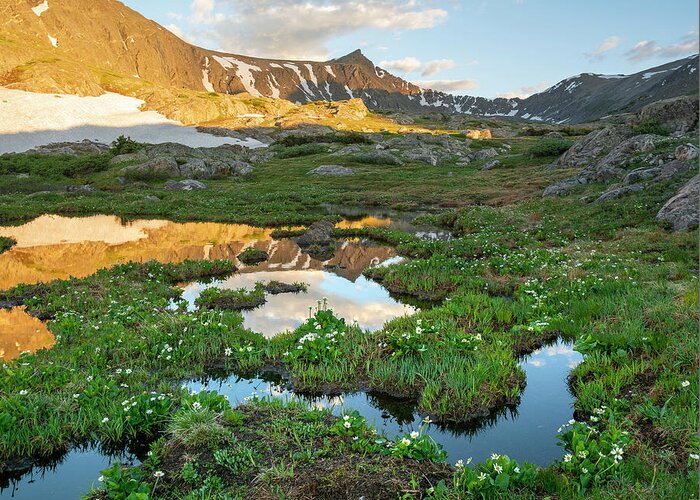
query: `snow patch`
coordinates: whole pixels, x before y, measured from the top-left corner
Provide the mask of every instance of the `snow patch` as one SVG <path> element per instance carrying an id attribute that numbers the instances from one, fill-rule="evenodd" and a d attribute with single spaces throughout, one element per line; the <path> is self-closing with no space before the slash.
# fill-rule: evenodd
<path id="1" fill-rule="evenodd" d="M 36 15 L 40 17 L 41 15 L 49 9 L 48 0 L 44 0 L 44 2 L 36 6 L 31 9 L 34 13 Z"/>
<path id="2" fill-rule="evenodd" d="M 262 94 L 255 88 L 256 80 L 251 71 L 256 71 L 261 72 L 262 70 L 257 66 L 249 64 L 232 57 L 225 57 L 213 56 L 215 60 L 221 64 L 226 70 L 236 67 L 236 75 L 241 82 L 245 90 L 254 97 L 262 97 Z"/>
<path id="3" fill-rule="evenodd" d="M 307 81 L 303 76 L 299 68 L 295 64 L 287 63 L 283 66 L 292 70 L 296 74 L 299 79 L 301 87 L 299 87 L 309 100 L 313 100 L 314 96 L 313 92 L 310 88 Z"/>
<path id="4" fill-rule="evenodd" d="M 330 65 L 326 65 L 325 68 L 328 73 L 335 78 L 336 78 L 336 76 L 333 71 L 332 67 Z"/>
<path id="5" fill-rule="evenodd" d="M 51 44 L 54 48 L 57 48 L 58 46 L 58 42 L 57 38 L 48 35 L 48 38 Z"/>
<path id="6" fill-rule="evenodd" d="M 196 128 L 183 126 L 180 122 L 170 120 L 156 111 L 140 111 L 145 101 L 108 92 L 98 97 L 84 97 L 69 95 L 33 93 L 0 87 L 0 153 L 22 152 L 41 145 L 58 142 L 75 142 L 87 139 L 108 144 L 121 135 L 126 135 L 139 142 L 150 143 L 174 142 L 193 147 L 214 147 L 224 144 L 240 144 L 251 148 L 266 147 L 262 143 L 254 139 L 241 140 L 228 137 L 220 137 L 198 132 Z"/>
<path id="7" fill-rule="evenodd" d="M 627 78 L 627 75 L 620 74 L 612 75 L 604 75 L 600 74 L 595 76 L 604 79 L 620 79 Z"/>
<path id="8" fill-rule="evenodd" d="M 580 81 L 573 81 L 575 82 L 571 82 L 565 89 L 565 91 L 571 94 L 578 86 L 582 85 L 582 82 Z"/>
<path id="9" fill-rule="evenodd" d="M 279 64 L 275 63 L 269 63 L 270 67 L 278 68 L 282 69 L 284 67 Z"/>
<path id="10" fill-rule="evenodd" d="M 354 96 L 352 91 L 346 84 L 344 87 L 346 91 L 350 97 L 350 98 L 354 98 Z"/>
<path id="11" fill-rule="evenodd" d="M 204 87 L 207 92 L 216 92 L 211 82 L 209 77 L 210 73 L 210 61 L 208 57 L 205 57 L 205 66 L 202 71 L 202 82 Z"/>
<path id="12" fill-rule="evenodd" d="M 313 83 L 317 88 L 318 86 L 318 81 L 315 75 L 314 74 L 312 65 L 307 63 L 305 66 L 308 70 L 310 75 L 310 78 Z"/>
<path id="13" fill-rule="evenodd" d="M 270 87 L 271 97 L 277 100 L 280 96 L 279 84 L 276 79 L 272 73 L 268 73 L 267 77 L 268 79 L 268 83 Z"/>

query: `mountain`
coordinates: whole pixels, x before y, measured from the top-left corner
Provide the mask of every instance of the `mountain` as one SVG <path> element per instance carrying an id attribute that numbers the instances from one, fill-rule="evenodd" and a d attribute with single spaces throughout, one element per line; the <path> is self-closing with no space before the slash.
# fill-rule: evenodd
<path id="1" fill-rule="evenodd" d="M 107 90 L 141 97 L 150 104 L 155 94 L 167 92 L 169 97 L 164 113 L 183 92 L 213 92 L 236 95 L 246 93 L 252 98 L 282 99 L 297 103 L 321 100 L 332 101 L 361 98 L 369 109 L 463 113 L 481 116 L 503 116 L 544 122 L 577 123 L 593 120 L 611 113 L 633 111 L 654 100 L 697 92 L 698 57 L 694 56 L 629 76 L 584 74 L 569 78 L 540 93 L 524 99 L 490 99 L 468 96 L 457 96 L 418 87 L 376 66 L 358 50 L 339 58 L 324 62 L 265 59 L 208 50 L 190 44 L 115 0 L 0 0 L 0 85 L 23 90 L 96 96 Z"/>

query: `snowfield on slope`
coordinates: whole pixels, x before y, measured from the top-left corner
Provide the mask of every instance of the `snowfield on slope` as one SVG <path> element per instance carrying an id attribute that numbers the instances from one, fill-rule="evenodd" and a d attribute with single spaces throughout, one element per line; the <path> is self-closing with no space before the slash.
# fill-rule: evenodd
<path id="1" fill-rule="evenodd" d="M 145 101 L 112 93 L 107 93 L 98 97 L 83 97 L 71 95 L 34 93 L 0 87 L 0 154 L 26 151 L 35 147 L 57 142 L 76 142 L 86 139 L 109 144 L 122 134 L 138 142 L 149 143 L 175 142 L 192 147 L 214 147 L 225 144 L 238 144 L 252 148 L 264 147 L 264 144 L 254 139 L 241 140 L 228 137 L 219 137 L 197 131 L 195 127 L 187 127 L 176 121 L 170 120 L 156 111 L 143 111 L 139 109 Z"/>

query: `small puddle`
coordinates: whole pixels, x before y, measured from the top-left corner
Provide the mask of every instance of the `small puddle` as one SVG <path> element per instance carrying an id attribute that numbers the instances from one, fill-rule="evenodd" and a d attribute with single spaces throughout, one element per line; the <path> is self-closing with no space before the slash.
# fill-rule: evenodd
<path id="1" fill-rule="evenodd" d="M 130 465 L 140 463 L 135 455 L 126 451 L 113 453 L 105 452 L 92 445 L 84 448 L 71 450 L 59 459 L 35 466 L 28 472 L 13 474 L 0 474 L 0 498 L 23 500 L 49 499 L 54 500 L 74 500 L 89 492 L 93 486 L 98 487 L 99 483 L 100 472 L 117 462 Z"/>
<path id="2" fill-rule="evenodd" d="M 450 462 L 471 457 L 476 461 L 483 461 L 494 452 L 508 455 L 513 458 L 543 466 L 548 465 L 561 456 L 561 447 L 557 445 L 556 434 L 559 427 L 572 418 L 574 401 L 567 384 L 567 376 L 570 370 L 582 361 L 582 356 L 574 351 L 571 344 L 559 342 L 538 350 L 525 358 L 521 365 L 526 372 L 527 384 L 517 408 L 511 409 L 506 408 L 495 415 L 481 420 L 472 425 L 428 425 L 425 432 L 445 448 Z M 318 397 L 298 396 L 282 387 L 283 381 L 274 376 L 248 379 L 233 375 L 226 378 L 213 378 L 203 381 L 193 381 L 187 384 L 190 390 L 200 391 L 206 389 L 226 394 L 234 406 L 252 395 L 285 399 L 300 397 L 317 407 L 330 408 L 336 416 L 344 410 L 356 410 L 380 431 L 392 439 L 418 429 L 422 421 L 414 403 L 360 392 L 334 397 Z"/>
<path id="3" fill-rule="evenodd" d="M 34 352 L 38 350 L 52 347 L 55 343 L 55 338 L 42 321 L 27 314 L 23 307 L 15 307 L 11 309 L 0 309 L 0 363 L 17 358 L 24 352 Z"/>

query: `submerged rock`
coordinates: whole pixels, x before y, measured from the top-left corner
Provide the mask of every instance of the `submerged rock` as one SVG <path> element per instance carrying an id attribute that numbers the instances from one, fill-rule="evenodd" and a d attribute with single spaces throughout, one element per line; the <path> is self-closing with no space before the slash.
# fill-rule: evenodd
<path id="1" fill-rule="evenodd" d="M 339 165 L 320 165 L 320 166 L 308 172 L 307 175 L 326 175 L 337 176 L 352 175 L 355 173 L 353 169 Z"/>
<path id="2" fill-rule="evenodd" d="M 330 221 L 319 221 L 311 224 L 307 230 L 297 239 L 297 244 L 301 247 L 307 247 L 311 245 L 327 245 L 333 243 L 332 233 L 335 227 L 334 223 Z"/>
<path id="3" fill-rule="evenodd" d="M 656 216 L 656 220 L 660 222 L 665 222 L 671 225 L 673 231 L 686 231 L 698 226 L 698 207 L 699 185 L 699 177 L 697 174 L 684 186 L 680 189 L 678 193 L 666 202 Z"/>

